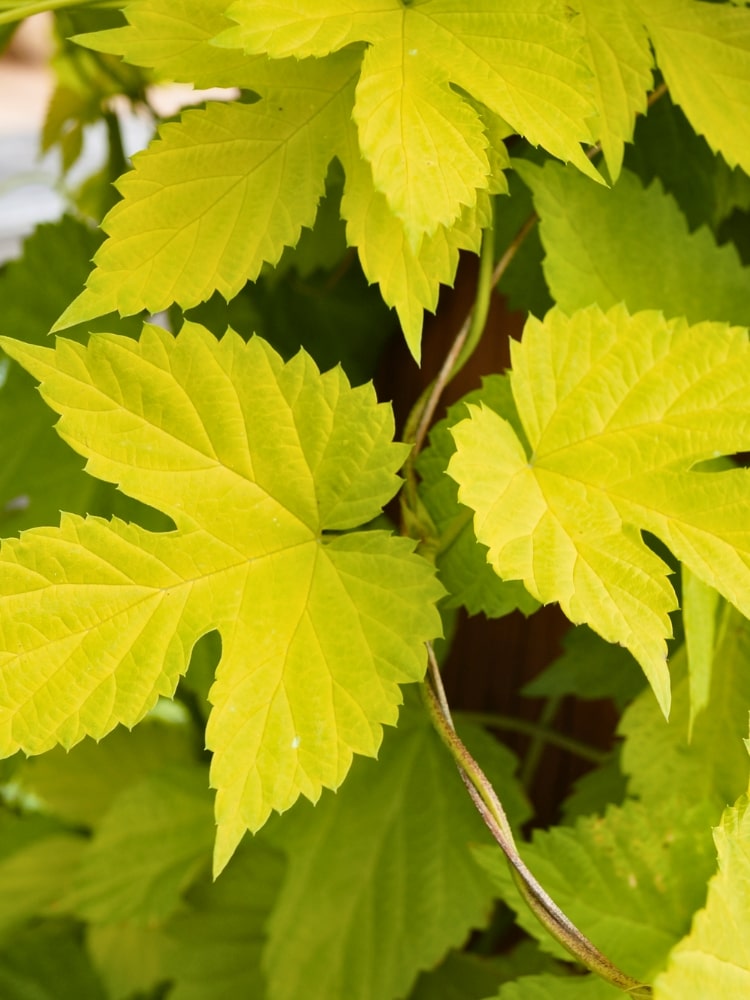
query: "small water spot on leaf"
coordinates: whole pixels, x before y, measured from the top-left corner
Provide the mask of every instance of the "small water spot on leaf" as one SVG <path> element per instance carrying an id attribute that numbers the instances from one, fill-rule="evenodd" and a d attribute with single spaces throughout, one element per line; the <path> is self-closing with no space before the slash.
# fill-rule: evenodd
<path id="1" fill-rule="evenodd" d="M 295 735 L 291 742 L 291 748 L 296 749 L 300 746 L 301 740 L 299 736 Z"/>

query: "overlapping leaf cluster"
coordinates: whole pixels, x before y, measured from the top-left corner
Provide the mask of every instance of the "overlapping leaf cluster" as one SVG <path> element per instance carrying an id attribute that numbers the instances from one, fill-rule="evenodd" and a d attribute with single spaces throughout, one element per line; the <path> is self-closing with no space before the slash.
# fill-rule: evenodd
<path id="1" fill-rule="evenodd" d="M 737 138 L 749 124 L 742 100 L 750 35 L 747 11 L 685 0 L 633 5 L 622 2 L 565 4 L 503 2 L 490 4 L 359 0 L 342 11 L 339 4 L 250 2 L 137 0 L 127 8 L 129 27 L 83 36 L 82 43 L 155 70 L 159 75 L 204 86 L 238 87 L 258 96 L 258 103 L 211 104 L 162 129 L 161 136 L 118 184 L 124 198 L 104 222 L 110 238 L 99 253 L 87 290 L 64 319 L 66 323 L 110 312 L 158 311 L 175 302 L 190 308 L 217 290 L 229 298 L 298 239 L 302 228 L 313 224 L 328 164 L 337 156 L 348 175 L 342 205 L 349 243 L 357 248 L 366 277 L 379 283 L 385 302 L 396 307 L 411 350 L 418 358 L 423 309 L 435 309 L 440 283 L 453 283 L 460 248 L 478 250 L 482 230 L 490 221 L 489 195 L 506 189 L 502 173 L 508 162 L 503 139 L 513 131 L 593 177 L 599 176 L 581 147 L 600 140 L 611 178 L 619 175 L 625 142 L 632 137 L 636 113 L 644 110 L 654 59 L 694 125 L 732 163 L 748 166 L 748 152 Z M 709 81 L 721 77 L 721 99 Z"/>

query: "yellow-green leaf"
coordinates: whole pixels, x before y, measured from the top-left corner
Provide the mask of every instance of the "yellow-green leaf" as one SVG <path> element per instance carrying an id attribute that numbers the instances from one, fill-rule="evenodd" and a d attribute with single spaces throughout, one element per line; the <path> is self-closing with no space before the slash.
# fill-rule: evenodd
<path id="1" fill-rule="evenodd" d="M 325 186 L 326 171 L 349 122 L 359 54 L 348 52 L 321 63 L 275 64 L 276 86 L 272 89 L 266 75 L 269 97 L 255 104 L 212 103 L 204 110 L 187 111 L 179 123 L 166 123 L 152 146 L 134 158 L 134 169 L 117 183 L 123 197 L 101 224 L 109 237 L 94 257 L 95 266 L 84 291 L 57 321 L 57 330 L 113 310 L 129 315 L 143 309 L 156 313 L 176 301 L 185 309 L 206 300 L 216 289 L 228 299 L 236 295 L 247 281 L 256 278 L 264 262 L 277 263 L 285 246 L 297 244 L 303 226 L 312 226 Z"/>
<path id="2" fill-rule="evenodd" d="M 490 550 L 488 559 L 503 579 L 522 579 L 530 592 L 542 602 L 558 601 L 570 620 L 587 623 L 607 640 L 625 645 L 641 664 L 665 713 L 669 706 L 669 678 L 666 662 L 666 640 L 672 632 L 667 614 L 677 606 L 666 566 L 642 540 L 643 529 L 661 538 L 690 569 L 746 614 L 750 614 L 750 478 L 743 468 L 714 473 L 694 467 L 718 454 L 730 455 L 750 447 L 750 347 L 746 330 L 714 322 L 692 326 L 651 311 L 630 316 L 622 306 L 605 313 L 593 306 L 569 318 L 555 309 L 542 321 L 528 320 L 522 343 L 513 345 L 512 393 L 532 452 L 528 455 L 511 425 L 487 408 L 470 408 L 471 416 L 453 429 L 458 449 L 447 470 L 460 483 L 459 500 L 475 511 L 475 535 Z"/>
<path id="3" fill-rule="evenodd" d="M 413 555 L 413 543 L 384 532 L 337 533 L 372 520 L 397 489 L 406 447 L 394 444 L 391 408 L 377 403 L 371 385 L 352 389 L 339 368 L 321 375 L 304 352 L 287 364 L 258 337 L 246 343 L 231 333 L 218 342 L 201 327 L 188 324 L 177 338 L 156 327 L 146 327 L 140 341 L 100 334 L 85 347 L 60 339 L 55 350 L 3 340 L 3 347 L 41 380 L 45 400 L 62 415 L 57 430 L 88 459 L 87 470 L 173 518 L 175 530 L 159 534 L 115 520 L 64 516 L 60 527 L 35 529 L 5 543 L 0 554 L 0 753 L 39 753 L 58 742 L 70 747 L 88 733 L 99 739 L 117 724 L 136 724 L 161 694 L 171 696 L 199 636 L 218 628 L 223 654 L 210 695 L 213 706 L 207 729 L 219 826 L 215 863 L 221 868 L 247 829 L 258 829 L 273 809 L 286 810 L 302 792 L 312 799 L 344 780 L 354 753 L 376 754 L 384 723 L 396 723 L 401 683 L 422 679 L 425 665 L 424 640 L 441 632 L 434 602 L 442 593 L 427 562 Z"/>

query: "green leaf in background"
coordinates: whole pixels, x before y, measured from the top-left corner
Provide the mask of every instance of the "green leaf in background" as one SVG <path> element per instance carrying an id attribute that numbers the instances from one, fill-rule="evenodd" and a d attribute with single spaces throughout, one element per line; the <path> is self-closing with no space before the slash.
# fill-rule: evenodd
<path id="1" fill-rule="evenodd" d="M 113 310 L 129 315 L 144 309 L 155 313 L 176 302 L 185 309 L 207 299 L 216 290 L 231 299 L 247 281 L 255 279 L 264 263 L 277 263 L 285 247 L 297 243 L 303 226 L 313 226 L 329 163 L 341 144 L 348 124 L 359 55 L 348 51 L 321 65 L 318 61 L 276 65 L 274 85 L 268 84 L 269 98 L 254 104 L 212 102 L 203 110 L 185 111 L 180 122 L 163 125 L 158 139 L 133 159 L 134 168 L 117 183 L 123 197 L 101 224 L 109 238 L 94 257 L 95 267 L 84 291 L 56 323 L 57 330 Z"/>
<path id="2" fill-rule="evenodd" d="M 654 983 L 654 1000 L 703 1000 L 709 996 L 741 998 L 750 992 L 750 814 L 747 797 L 743 796 L 732 808 L 727 809 L 720 824 L 713 832 L 718 854 L 718 872 L 709 883 L 706 907 L 697 914 L 690 933 L 671 953 L 667 968 Z"/>
<path id="3" fill-rule="evenodd" d="M 354 1000 L 385 1000 L 405 995 L 421 969 L 430 968 L 451 947 L 461 946 L 472 928 L 484 925 L 490 915 L 491 889 L 469 850 L 470 842 L 487 840 L 486 832 L 425 712 L 415 705 L 403 710 L 398 730 L 388 734 L 377 762 L 359 760 L 343 788 L 335 795 L 326 795 L 315 808 L 302 803 L 272 828 L 273 840 L 287 852 L 289 868 L 269 926 L 269 942 L 265 960 L 269 1000 L 330 1000 L 333 996 Z M 515 762 L 509 753 L 480 730 L 466 733 L 473 751 L 501 790 L 512 822 L 521 822 L 528 813 L 514 774 Z"/>
<path id="4" fill-rule="evenodd" d="M 415 247 L 440 224 L 451 225 L 488 184 L 485 142 L 471 106 L 461 100 L 451 83 L 484 104 L 535 145 L 540 145 L 591 176 L 598 176 L 579 145 L 592 139 L 586 121 L 592 110 L 585 96 L 587 71 L 578 54 L 579 42 L 563 11 L 539 0 L 526 3 L 522 12 L 506 0 L 483 10 L 465 0 L 458 4 L 434 0 L 428 6 L 392 4 L 389 8 L 361 0 L 344 12 L 336 3 L 259 4 L 254 0 L 235 0 L 227 12 L 239 25 L 220 36 L 219 43 L 277 57 L 324 56 L 353 42 L 372 42 L 363 64 L 354 110 L 363 154 L 371 165 L 375 189 L 383 193 L 395 215 L 402 219 L 408 241 Z M 463 126 L 459 140 L 447 136 L 460 120 Z M 400 103 L 391 100 L 396 87 L 405 95 Z"/>
<path id="5" fill-rule="evenodd" d="M 750 391 L 750 347 L 746 331 L 716 323 L 688 327 L 684 321 L 667 321 L 655 311 L 630 315 L 620 306 L 605 313 L 593 307 L 568 317 L 554 310 L 542 322 L 529 318 L 521 344 L 512 344 L 512 391 L 531 450 L 530 455 L 510 424 L 487 407 L 470 407 L 471 415 L 451 430 L 458 446 L 447 471 L 459 484 L 459 500 L 474 509 L 476 538 L 489 547 L 491 563 L 501 578 L 522 580 L 532 595 L 542 602 L 558 601 L 573 623 L 586 622 L 605 639 L 625 645 L 640 663 L 666 715 L 669 707 L 669 676 L 666 663 L 666 639 L 672 634 L 668 616 L 677 602 L 667 578 L 668 568 L 642 540 L 642 529 L 659 537 L 690 569 L 739 607 L 750 612 L 750 535 L 748 475 L 742 468 L 722 472 L 692 471 L 695 463 L 744 450 L 750 442 L 750 414 L 743 402 Z"/>
<path id="6" fill-rule="evenodd" d="M 218 627 L 224 639 L 206 738 L 214 753 L 210 780 L 217 789 L 217 869 L 224 865 L 248 827 L 260 828 L 272 809 L 287 809 L 301 793 L 316 800 L 323 786 L 338 787 L 348 771 L 353 753 L 376 754 L 384 724 L 396 723 L 401 683 L 420 680 L 425 668 L 424 641 L 441 631 L 433 603 L 442 593 L 427 562 L 412 554 L 413 543 L 382 532 L 332 534 L 372 520 L 396 490 L 405 448 L 394 443 L 391 408 L 377 404 L 371 385 L 352 390 L 339 369 L 321 375 L 303 352 L 287 365 L 258 337 L 247 344 L 231 333 L 218 342 L 199 326 L 186 325 L 176 339 L 158 327 L 146 327 L 140 341 L 100 334 L 86 348 L 61 340 L 56 350 L 2 342 L 41 379 L 44 398 L 63 415 L 57 429 L 87 459 L 89 471 L 172 517 L 177 530 L 158 534 L 118 521 L 64 517 L 60 528 L 36 529 L 5 545 L 2 601 L 4 639 L 0 733 L 3 752 L 42 752 L 58 742 L 70 747 L 87 734 L 100 738 L 119 722 L 133 726 L 162 694 L 171 696 L 198 637 Z"/>
<path id="7" fill-rule="evenodd" d="M 421 478 L 420 497 L 438 532 L 436 562 L 440 579 L 450 594 L 444 603 L 449 607 L 465 606 L 470 614 L 484 613 L 489 617 L 501 617 L 518 608 L 527 615 L 536 610 L 538 604 L 519 581 L 503 581 L 487 562 L 487 548 L 477 542 L 471 521 L 470 511 L 458 502 L 458 488 L 455 482 L 445 474 L 448 463 L 457 449 L 449 428 L 468 415 L 467 405 L 482 403 L 512 423 L 518 433 L 522 433 L 507 376 L 494 375 L 484 379 L 481 389 L 473 391 L 449 409 L 446 417 L 432 428 L 429 438 L 429 446 L 420 453 L 416 467 Z"/>
<path id="8" fill-rule="evenodd" d="M 523 687 L 522 692 L 527 697 L 556 697 L 572 695 L 585 700 L 611 698 L 620 710 L 643 689 L 643 676 L 631 654 L 624 648 L 604 641 L 584 625 L 568 631 L 563 639 L 563 654 L 541 673 Z"/>
<path id="9" fill-rule="evenodd" d="M 496 987 L 502 978 L 503 962 L 496 959 L 485 958 L 466 952 L 449 952 L 445 959 L 433 970 L 421 974 L 407 1000 L 484 1000 Z"/>
<path id="10" fill-rule="evenodd" d="M 707 705 L 695 720 L 689 739 L 690 693 L 684 647 L 673 656 L 670 667 L 673 678 L 673 706 L 669 724 L 664 721 L 647 691 L 640 695 L 622 716 L 618 730 L 625 739 L 622 754 L 622 768 L 629 778 L 629 791 L 651 806 L 670 798 L 684 804 L 701 801 L 713 804 L 715 823 L 724 808 L 735 801 L 747 789 L 750 778 L 750 763 L 745 747 L 750 699 L 750 622 L 731 608 L 721 631 L 715 655 L 716 668 L 712 672 L 710 697 Z"/>
<path id="11" fill-rule="evenodd" d="M 564 973 L 567 967 L 542 952 L 534 942 L 526 938 L 508 951 L 490 958 L 471 952 L 450 952 L 434 970 L 421 974 L 408 1000 L 483 1000 L 493 994 L 499 983 L 541 972 Z"/>
<path id="12" fill-rule="evenodd" d="M 556 975 L 544 974 L 546 975 L 523 977 L 515 982 L 504 985 L 497 996 L 497 1000 L 617 1000 L 623 996 L 622 992 L 595 975 L 562 977 Z"/>
<path id="13" fill-rule="evenodd" d="M 610 804 L 621 805 L 625 801 L 627 792 L 627 780 L 621 769 L 619 748 L 610 753 L 605 761 L 574 781 L 571 792 L 567 795 L 561 806 L 560 823 L 567 825 L 574 824 L 580 817 L 603 814 Z"/>
<path id="14" fill-rule="evenodd" d="M 0 953 L 0 994 L 4 1000 L 60 1000 L 62 988 L 67 996 L 79 1000 L 109 1000 L 81 945 L 79 928 L 67 922 L 48 922 L 20 930 Z"/>
<path id="15" fill-rule="evenodd" d="M 86 950 L 91 962 L 106 990 L 107 1000 L 133 1000 L 133 993 L 140 1000 L 141 993 L 147 995 L 160 983 L 167 979 L 164 956 L 168 946 L 162 928 L 154 925 L 145 926 L 132 920 L 117 923 L 99 924 L 88 924 L 86 931 Z"/>
<path id="16" fill-rule="evenodd" d="M 146 925 L 164 920 L 177 908 L 183 890 L 210 860 L 214 836 L 212 807 L 204 768 L 171 768 L 151 774 L 118 795 L 97 826 L 93 837 L 83 854 L 65 904 L 68 910 L 93 923 L 108 923 L 130 919 Z"/>
<path id="17" fill-rule="evenodd" d="M 145 777 L 151 772 L 172 764 L 189 763 L 195 756 L 193 732 L 186 725 L 166 724 L 149 717 L 133 732 L 119 727 L 98 744 L 87 738 L 67 753 L 62 747 L 55 747 L 43 755 L 26 760 L 16 778 L 23 792 L 32 795 L 41 808 L 72 824 L 92 826 L 108 811 L 113 800 L 121 791 Z"/>
<path id="18" fill-rule="evenodd" d="M 261 962 L 266 940 L 266 925 L 278 891 L 284 868 L 282 858 L 261 839 L 255 839 L 242 845 L 218 880 L 212 883 L 207 877 L 195 884 L 187 895 L 185 911 L 172 919 L 165 929 L 164 967 L 167 975 L 175 984 L 169 995 L 170 1000 L 237 1000 L 259 1000 L 266 997 Z"/>
<path id="19" fill-rule="evenodd" d="M 0 935 L 4 941 L 12 930 L 40 913 L 49 912 L 59 905 L 69 888 L 72 874 L 85 847 L 85 840 L 37 817 L 19 818 L 4 811 L 0 815 L 0 880 L 3 890 L 0 900 Z"/>
<path id="20" fill-rule="evenodd" d="M 574 827 L 555 827 L 548 831 L 535 831 L 531 843 L 521 850 L 525 861 L 546 890 L 578 928 L 621 969 L 647 982 L 664 966 L 669 951 L 688 931 L 693 913 L 705 900 L 705 885 L 715 865 L 710 832 L 712 808 L 699 802 L 688 809 L 673 809 L 668 803 L 648 808 L 631 800 L 621 807 L 610 806 L 604 816 L 579 819 Z M 516 911 L 518 923 L 538 941 L 542 949 L 563 959 L 568 955 L 553 941 L 520 899 L 504 858 L 497 849 L 479 847 L 474 850 L 504 901 Z"/>
<path id="21" fill-rule="evenodd" d="M 674 197 L 691 230 L 707 224 L 715 234 L 720 225 L 734 209 L 745 204 L 744 193 L 750 190 L 750 178 L 738 168 L 731 170 L 720 155 L 713 153 L 704 139 L 693 131 L 682 110 L 670 100 L 669 94 L 665 94 L 649 108 L 648 114 L 638 118 L 633 144 L 626 149 L 625 166 L 640 177 L 644 186 L 648 188 L 655 177 L 659 178 L 666 192 Z"/>
<path id="22" fill-rule="evenodd" d="M 540 220 L 540 234 L 546 253 L 543 266 L 554 300 L 568 314 L 596 302 L 603 310 L 623 301 L 631 312 L 657 307 L 669 317 L 685 316 L 691 324 L 708 319 L 750 325 L 750 279 L 733 245 L 717 246 L 714 238 L 706 227 L 690 234 L 685 218 L 672 197 L 664 193 L 659 182 L 655 181 L 646 190 L 630 171 L 623 171 L 614 187 L 604 190 L 575 171 L 550 161 L 543 168 L 529 163 L 517 164 L 524 180 L 531 186 Z"/>
<path id="23" fill-rule="evenodd" d="M 509 309 L 531 313 L 540 318 L 554 305 L 547 286 L 542 265 L 544 253 L 539 234 L 540 226 L 534 225 L 519 246 L 497 285 L 498 291 L 507 298 Z M 530 190 L 522 181 L 517 170 L 510 170 L 508 174 L 508 197 L 493 198 L 494 220 L 495 257 L 499 260 L 527 221 L 535 212 Z"/>

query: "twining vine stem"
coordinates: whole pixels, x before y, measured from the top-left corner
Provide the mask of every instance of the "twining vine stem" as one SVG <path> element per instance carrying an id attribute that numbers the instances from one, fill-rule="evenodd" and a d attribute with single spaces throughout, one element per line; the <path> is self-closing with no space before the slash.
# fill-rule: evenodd
<path id="1" fill-rule="evenodd" d="M 627 975 L 610 962 L 578 929 L 553 901 L 529 870 L 518 852 L 506 814 L 493 787 L 456 732 L 432 646 L 427 643 L 430 681 L 422 686 L 425 702 L 434 725 L 457 765 L 461 776 L 475 805 L 491 833 L 505 855 L 515 882 L 527 905 L 550 934 L 583 965 L 612 985 L 635 998 L 649 998 L 653 995 L 650 987 Z"/>

